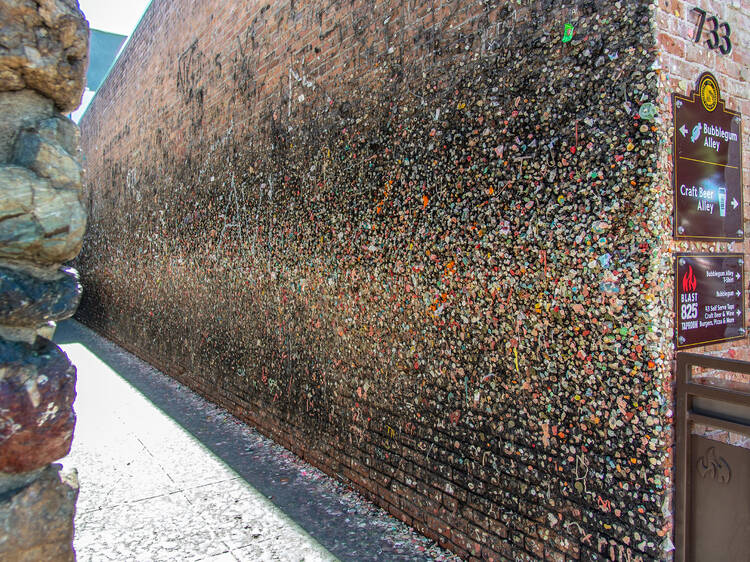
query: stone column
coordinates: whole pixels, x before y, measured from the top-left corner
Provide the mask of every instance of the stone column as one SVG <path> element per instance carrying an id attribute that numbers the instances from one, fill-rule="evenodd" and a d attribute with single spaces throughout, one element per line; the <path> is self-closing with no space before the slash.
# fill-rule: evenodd
<path id="1" fill-rule="evenodd" d="M 69 453 L 75 421 L 73 409 L 76 372 L 65 354 L 50 341 L 56 321 L 72 316 L 78 304 L 81 290 L 76 271 L 61 265 L 78 254 L 85 226 L 85 214 L 80 199 L 82 176 L 78 127 L 62 114 L 79 106 L 88 62 L 88 25 L 75 0 L 0 0 L 0 457 L 0 561 L 75 560 L 72 544 L 74 507 L 78 491 L 75 475 L 60 475 L 60 465 L 50 464 Z"/>

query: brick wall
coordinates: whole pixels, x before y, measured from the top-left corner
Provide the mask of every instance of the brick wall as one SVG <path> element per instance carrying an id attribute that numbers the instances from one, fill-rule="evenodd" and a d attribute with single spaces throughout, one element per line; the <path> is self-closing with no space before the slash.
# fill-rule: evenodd
<path id="1" fill-rule="evenodd" d="M 665 138 L 672 138 L 672 108 L 670 95 L 674 92 L 687 96 L 695 89 L 697 79 L 703 72 L 710 71 L 718 80 L 722 98 L 726 101 L 726 108 L 742 113 L 743 167 L 744 211 L 746 233 L 750 216 L 750 193 L 747 182 L 750 177 L 750 125 L 747 117 L 750 113 L 750 89 L 747 82 L 750 77 L 750 55 L 746 39 L 748 26 L 750 22 L 750 6 L 742 2 L 733 3 L 714 1 L 688 2 L 673 0 L 659 0 L 654 21 L 659 51 L 660 105 L 665 117 Z M 692 10 L 696 7 L 705 10 L 708 17 L 715 15 L 719 21 L 728 23 L 730 28 L 731 53 L 724 55 L 717 49 L 710 49 L 705 42 L 711 38 L 712 23 L 705 23 L 700 42 L 694 42 L 699 14 Z M 676 242 L 671 245 L 673 251 L 724 252 L 738 252 L 747 254 L 750 249 L 750 237 L 744 243 L 702 242 Z M 702 350 L 728 357 L 750 360 L 750 347 L 743 341 L 726 344 L 707 346 Z M 668 178 L 672 177 L 671 142 L 662 149 L 660 163 Z M 745 262 L 745 279 L 750 273 L 750 263 Z"/>
<path id="2" fill-rule="evenodd" d="M 659 55 L 656 67 L 659 77 L 659 110 L 663 116 L 661 136 L 665 140 L 660 151 L 658 166 L 666 182 L 671 182 L 673 171 L 672 139 L 674 134 L 673 123 L 672 92 L 687 96 L 695 90 L 698 77 L 707 70 L 716 77 L 728 110 L 742 113 L 741 135 L 744 140 L 742 155 L 742 168 L 745 225 L 744 230 L 748 232 L 750 189 L 747 181 L 750 173 L 750 146 L 747 141 L 750 136 L 748 117 L 750 113 L 750 92 L 747 81 L 750 76 L 750 54 L 747 43 L 747 30 L 750 23 L 750 6 L 745 2 L 659 0 L 655 7 L 654 27 Z M 705 22 L 699 43 L 695 41 L 699 17 L 693 8 L 698 8 L 707 12 L 707 17 L 716 16 L 719 23 L 726 22 L 730 29 L 731 52 L 725 56 L 718 49 L 710 49 L 706 42 L 711 36 L 712 24 Z M 728 242 L 670 241 L 669 252 L 731 252 L 748 254 L 750 239 L 746 235 L 744 243 Z M 745 340 L 697 347 L 693 351 L 736 359 L 750 360 L 750 347 Z M 743 436 L 692 423 L 691 432 L 746 448 L 750 447 L 750 440 Z M 750 277 L 749 264 L 746 258 L 744 266 L 745 283 Z M 727 378 L 736 376 L 729 373 L 714 373 L 714 375 Z M 671 220 L 671 207 L 664 220 Z M 672 307 L 672 296 L 665 304 Z M 745 303 L 749 300 L 746 286 Z M 743 317 L 748 313 L 745 306 Z"/>
<path id="3" fill-rule="evenodd" d="M 651 559 L 669 556 L 669 519 L 661 509 L 669 495 L 671 312 L 664 304 L 671 298 L 668 171 L 657 167 L 663 123 L 644 127 L 637 109 L 660 95 L 653 7 L 647 2 L 485 2 L 466 0 L 351 2 L 154 1 L 82 121 L 91 220 L 79 266 L 85 290 L 78 318 L 142 356 L 467 559 Z M 566 22 L 576 28 L 572 42 L 561 42 Z"/>

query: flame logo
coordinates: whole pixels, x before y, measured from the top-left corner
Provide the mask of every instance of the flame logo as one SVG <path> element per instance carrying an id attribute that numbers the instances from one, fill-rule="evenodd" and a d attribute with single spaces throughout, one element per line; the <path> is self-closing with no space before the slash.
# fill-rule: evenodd
<path id="1" fill-rule="evenodd" d="M 696 290 L 697 286 L 697 280 L 691 265 L 688 270 L 683 277 L 682 284 L 683 292 L 692 292 Z"/>

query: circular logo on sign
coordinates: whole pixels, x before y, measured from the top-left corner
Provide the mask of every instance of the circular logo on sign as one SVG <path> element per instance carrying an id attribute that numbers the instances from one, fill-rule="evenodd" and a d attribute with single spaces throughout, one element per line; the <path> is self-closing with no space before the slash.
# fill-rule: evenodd
<path id="1" fill-rule="evenodd" d="M 701 78 L 699 85 L 699 93 L 702 104 L 707 111 L 712 112 L 717 106 L 719 97 L 718 93 L 719 91 L 717 81 L 710 75 L 706 75 Z"/>

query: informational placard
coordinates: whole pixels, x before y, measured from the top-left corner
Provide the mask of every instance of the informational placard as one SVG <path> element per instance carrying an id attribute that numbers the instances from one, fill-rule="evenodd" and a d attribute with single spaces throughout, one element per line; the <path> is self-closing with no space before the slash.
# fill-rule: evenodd
<path id="1" fill-rule="evenodd" d="M 725 109 L 725 101 L 721 98 L 718 83 L 711 73 L 706 72 L 699 77 L 697 88 L 689 98 L 673 93 L 674 139 L 674 179 L 674 237 L 680 239 L 721 240 L 744 240 L 743 212 L 741 114 Z"/>
<path id="2" fill-rule="evenodd" d="M 675 333 L 677 350 L 706 344 L 724 342 L 745 337 L 744 319 L 743 264 L 743 254 L 699 254 L 677 253 L 675 257 Z"/>

